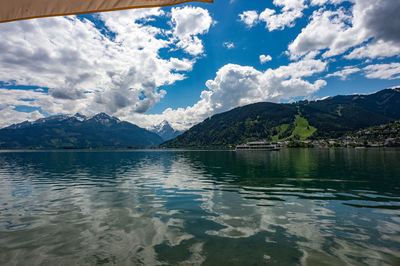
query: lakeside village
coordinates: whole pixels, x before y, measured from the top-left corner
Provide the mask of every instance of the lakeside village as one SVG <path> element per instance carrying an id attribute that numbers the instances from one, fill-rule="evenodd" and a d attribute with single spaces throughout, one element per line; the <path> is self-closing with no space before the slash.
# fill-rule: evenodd
<path id="1" fill-rule="evenodd" d="M 342 147 L 349 148 L 372 147 L 400 147 L 400 121 L 393 121 L 388 124 L 372 127 L 355 132 L 336 139 L 330 138 L 332 139 L 298 140 L 290 140 L 274 142 L 258 141 L 250 142 L 237 146 L 236 149 L 246 150 L 247 149 L 279 149 L 279 147 L 296 148 L 323 148 Z"/>

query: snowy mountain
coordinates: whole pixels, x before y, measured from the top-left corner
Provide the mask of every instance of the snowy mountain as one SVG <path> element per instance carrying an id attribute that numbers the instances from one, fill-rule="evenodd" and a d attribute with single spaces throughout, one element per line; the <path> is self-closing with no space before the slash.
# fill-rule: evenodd
<path id="1" fill-rule="evenodd" d="M 171 140 L 172 139 L 178 136 L 184 132 L 185 131 L 179 131 L 174 129 L 168 122 L 169 121 L 164 120 L 159 124 L 150 128 L 149 127 L 149 131 L 153 132 L 157 134 L 165 141 Z"/>

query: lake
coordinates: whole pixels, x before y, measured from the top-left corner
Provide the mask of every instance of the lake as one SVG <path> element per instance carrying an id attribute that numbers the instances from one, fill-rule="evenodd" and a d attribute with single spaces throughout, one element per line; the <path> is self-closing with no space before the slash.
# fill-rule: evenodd
<path id="1" fill-rule="evenodd" d="M 97 151 L 0 151 L 0 265 L 265 265 L 400 265 L 400 149 L 284 149 L 272 152 L 232 151 L 143 151 L 121 150 Z"/>

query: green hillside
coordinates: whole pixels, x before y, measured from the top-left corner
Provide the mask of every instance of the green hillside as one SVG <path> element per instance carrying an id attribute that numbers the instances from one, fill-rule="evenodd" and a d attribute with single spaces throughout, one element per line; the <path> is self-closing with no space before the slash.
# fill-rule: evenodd
<path id="1" fill-rule="evenodd" d="M 282 137 L 288 137 L 292 132 L 298 111 L 296 105 L 286 104 L 262 103 L 254 104 L 234 109 L 228 112 L 216 115 L 196 125 L 183 134 L 163 145 L 165 147 L 192 147 L 196 148 L 201 147 L 224 147 L 241 143 L 246 141 L 262 139 L 275 134 L 276 129 L 282 125 L 289 125 L 287 130 L 284 133 L 288 132 L 288 135 L 283 134 Z"/>
<path id="2" fill-rule="evenodd" d="M 172 148 L 188 148 L 227 147 L 249 141 L 265 139 L 271 141 L 298 140 L 329 138 L 336 138 L 344 135 L 349 132 L 376 125 L 384 124 L 394 120 L 400 119 L 400 89 L 386 89 L 370 95 L 335 96 L 324 100 L 312 101 L 303 101 L 291 104 L 258 103 L 236 108 L 230 111 L 212 116 L 171 141 L 166 142 L 161 146 Z"/>

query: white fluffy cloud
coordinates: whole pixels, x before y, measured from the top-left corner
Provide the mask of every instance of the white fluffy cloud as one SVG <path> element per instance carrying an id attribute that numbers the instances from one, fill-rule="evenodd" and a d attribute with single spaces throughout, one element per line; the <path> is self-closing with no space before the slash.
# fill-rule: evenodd
<path id="1" fill-rule="evenodd" d="M 170 123 L 177 129 L 186 129 L 191 126 L 214 114 L 226 111 L 236 107 L 262 101 L 267 101 L 278 102 L 281 100 L 300 96 L 309 95 L 317 91 L 327 83 L 323 80 L 317 80 L 313 82 L 303 79 L 325 71 L 328 63 L 318 60 L 307 59 L 274 69 L 269 69 L 264 72 L 259 71 L 252 67 L 232 64 L 228 64 L 219 69 L 214 79 L 206 82 L 207 90 L 202 91 L 199 101 L 195 104 L 186 108 L 173 109 L 169 108 L 159 115 L 142 115 L 138 114 L 130 120 L 135 123 L 141 123 L 142 126 L 149 126 L 167 118 Z"/>
<path id="2" fill-rule="evenodd" d="M 296 10 L 302 10 L 307 7 L 306 2 L 308 1 L 304 0 L 274 0 L 273 2 L 275 6 L 283 7 L 282 8 L 283 11 Z"/>
<path id="3" fill-rule="evenodd" d="M 400 56 L 400 38 L 398 32 L 400 25 L 400 1 L 396 0 L 274 0 L 273 4 L 281 11 L 267 8 L 259 14 L 255 11 L 245 11 L 239 15 L 241 21 L 251 27 L 263 21 L 269 31 L 281 30 L 295 25 L 297 19 L 304 15 L 304 10 L 311 7 L 318 8 L 312 15 L 308 24 L 288 47 L 288 52 L 293 60 L 297 59 L 310 53 L 323 53 L 323 57 L 327 58 L 351 52 L 344 57 L 350 59 L 377 58 Z M 352 4 L 351 8 L 339 7 L 344 1 Z M 333 4 L 336 8 L 330 8 Z"/>
<path id="4" fill-rule="evenodd" d="M 261 22 L 265 22 L 266 28 L 270 31 L 278 30 L 282 30 L 286 27 L 292 27 L 296 24 L 294 23 L 296 19 L 302 17 L 303 14 L 301 10 L 291 9 L 286 10 L 285 7 L 281 13 L 277 14 L 275 10 L 267 8 L 259 14 L 255 11 L 246 11 L 240 14 L 239 13 L 240 20 L 250 28 Z"/>
<path id="5" fill-rule="evenodd" d="M 58 17 L 0 24 L 0 36 L 8 36 L 0 41 L 0 81 L 15 85 L 36 86 L 49 88 L 48 93 L 29 95 L 35 92 L 29 90 L 9 91 L 14 94 L 14 99 L 4 97 L 5 93 L 2 89 L 2 113 L 14 106 L 23 105 L 40 108 L 44 112 L 50 114 L 79 112 L 85 114 L 91 114 L 99 112 L 106 112 L 112 115 L 142 113 L 152 108 L 166 93 L 160 86 L 172 84 L 185 78 L 184 72 L 191 71 L 197 58 L 162 58 L 159 53 L 160 49 L 167 48 L 174 50 L 181 49 L 191 55 L 200 55 L 203 51 L 203 46 L 199 36 L 208 32 L 213 22 L 207 10 L 200 8 L 185 7 L 171 9 L 171 30 L 153 27 L 148 22 L 159 17 L 170 18 L 162 9 L 145 9 L 102 13 L 97 17 L 105 26 L 101 28 L 88 20 L 75 17 Z M 23 114 L 12 113 L 17 121 Z M 21 101 L 32 96 L 33 101 Z"/>
<path id="6" fill-rule="evenodd" d="M 246 24 L 250 28 L 257 24 L 258 22 L 259 15 L 258 15 L 257 11 L 246 11 L 241 14 L 239 14 L 240 21 Z"/>
<path id="7" fill-rule="evenodd" d="M 370 65 L 364 68 L 365 74 L 366 77 L 372 79 L 387 79 L 391 80 L 396 79 L 400 79 L 400 63 L 392 63 L 388 64 L 380 64 Z"/>
<path id="8" fill-rule="evenodd" d="M 216 112 L 221 112 L 240 106 L 260 101 L 271 101 L 278 102 L 282 99 L 287 99 L 293 97 L 310 94 L 318 90 L 324 82 L 318 81 L 313 84 L 300 78 L 311 76 L 315 73 L 321 72 L 325 70 L 326 64 L 317 60 L 309 60 L 289 64 L 288 66 L 282 66 L 276 69 L 269 69 L 265 72 L 261 72 L 251 67 L 242 66 L 231 64 L 226 65 L 218 71 L 215 79 L 207 81 L 206 85 L 209 90 L 202 92 L 201 97 L 207 104 L 208 108 Z"/>
<path id="9" fill-rule="evenodd" d="M 264 64 L 272 60 L 272 57 L 269 55 L 260 55 L 259 57 L 261 65 L 262 64 Z"/>
<path id="10" fill-rule="evenodd" d="M 351 47 L 359 44 L 363 42 L 367 36 L 365 31 L 359 30 L 360 26 L 352 27 L 348 26 L 348 23 L 351 22 L 351 17 L 343 8 L 335 11 L 328 11 L 321 9 L 314 12 L 311 18 L 311 22 L 307 25 L 297 37 L 289 46 L 289 50 L 290 54 L 293 59 L 298 58 L 310 52 L 327 49 L 323 56 L 326 57 L 334 56 L 345 52 Z"/>
<path id="11" fill-rule="evenodd" d="M 199 55 L 204 52 L 203 47 L 202 41 L 197 36 L 207 33 L 212 25 L 213 21 L 207 10 L 199 7 L 185 7 L 183 8 L 172 8 L 171 12 L 172 22 L 174 24 L 173 33 L 174 36 L 178 41 L 177 45 L 188 53 L 192 55 Z"/>
<path id="12" fill-rule="evenodd" d="M 368 58 L 372 59 L 396 56 L 399 57 L 400 55 L 400 45 L 395 43 L 392 41 L 377 40 L 364 46 L 359 47 L 355 49 L 349 54 L 345 56 L 345 58 L 350 59 L 359 59 Z"/>
<path id="13" fill-rule="evenodd" d="M 372 79 L 382 79 L 389 80 L 400 79 L 400 63 L 391 63 L 389 64 L 375 64 L 366 66 L 362 68 L 349 66 L 343 68 L 345 69 L 327 75 L 326 77 L 333 77 L 337 76 L 343 80 L 347 79 L 348 76 L 354 73 L 358 73 L 359 72 L 367 78 Z"/>
<path id="14" fill-rule="evenodd" d="M 266 8 L 260 15 L 258 20 L 262 21 L 266 23 L 266 28 L 270 31 L 278 30 L 282 30 L 286 27 L 293 27 L 295 24 L 295 20 L 298 18 L 302 17 L 303 15 L 302 11 L 294 9 L 290 9 L 279 14 L 278 13 L 277 15 L 275 10 L 270 9 Z"/>
<path id="15" fill-rule="evenodd" d="M 280 12 L 275 11 L 277 10 L 267 8 L 262 12 L 259 15 L 257 11 L 245 11 L 239 15 L 241 21 L 246 24 L 250 28 L 257 24 L 261 22 L 265 22 L 265 26 L 269 31 L 282 30 L 288 27 L 293 27 L 297 19 L 303 17 L 303 10 L 311 6 L 319 6 L 329 4 L 338 4 L 347 0 L 314 0 L 310 1 L 306 0 L 274 0 L 273 4 L 280 9 Z"/>
<path id="16" fill-rule="evenodd" d="M 289 46 L 288 50 L 292 58 L 295 59 L 314 51 L 325 51 L 322 56 L 329 57 L 343 54 L 355 48 L 346 58 L 350 59 L 373 58 L 393 56 L 398 55 L 400 43 L 400 38 L 398 32 L 400 25 L 400 20 L 398 15 L 400 12 L 400 2 L 396 0 L 352 0 L 354 6 L 349 10 L 342 8 L 335 10 L 331 10 L 322 8 L 314 12 L 309 23 Z"/>
<path id="17" fill-rule="evenodd" d="M 32 112 L 21 112 L 14 110 L 15 106 L 8 106 L 5 108 L 0 110 L 0 128 L 13 124 L 22 122 L 27 121 L 34 121 L 36 120 L 44 117 L 40 112 L 36 110 Z"/>

